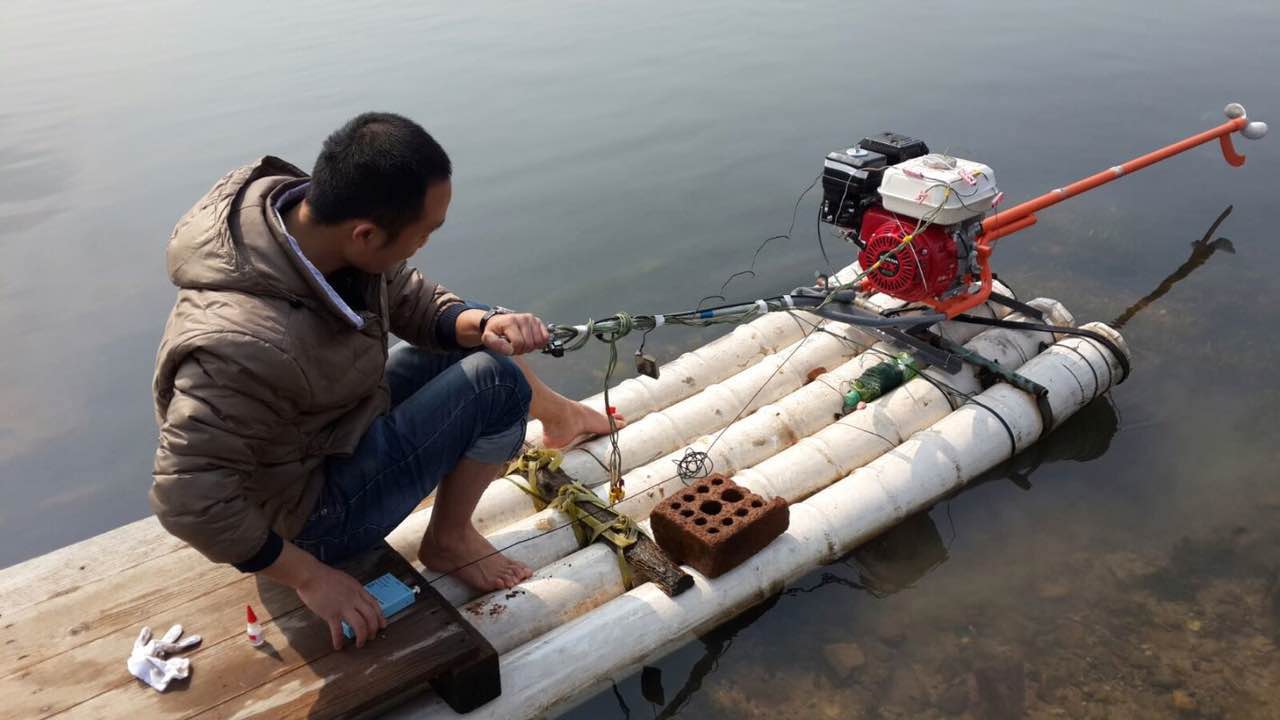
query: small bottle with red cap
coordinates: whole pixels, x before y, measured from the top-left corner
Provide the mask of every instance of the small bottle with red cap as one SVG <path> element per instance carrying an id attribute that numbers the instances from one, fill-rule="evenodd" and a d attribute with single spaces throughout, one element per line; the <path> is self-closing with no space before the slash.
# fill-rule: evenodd
<path id="1" fill-rule="evenodd" d="M 251 606 L 246 604 L 246 613 L 247 619 L 246 634 L 251 645 L 257 647 L 264 643 L 263 631 Z"/>

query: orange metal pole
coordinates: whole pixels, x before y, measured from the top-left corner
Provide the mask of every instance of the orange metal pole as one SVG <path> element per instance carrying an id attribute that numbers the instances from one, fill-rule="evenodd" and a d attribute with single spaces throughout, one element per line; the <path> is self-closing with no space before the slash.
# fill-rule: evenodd
<path id="1" fill-rule="evenodd" d="M 1090 176 L 1061 188 L 1056 189 L 987 218 L 982 224 L 984 234 L 1009 225 L 1040 210 L 1139 170 L 1177 154 L 1219 138 L 1224 138 L 1223 149 L 1229 163 L 1234 165 L 1243 163 L 1243 157 L 1226 151 L 1231 146 L 1225 139 L 1230 133 L 1240 130 L 1249 122 L 1244 116 L 1230 120 L 1216 127 Z"/>
<path id="2" fill-rule="evenodd" d="M 1236 152 L 1230 141 L 1230 134 L 1243 129 L 1249 122 L 1241 110 L 1242 115 L 1215 127 L 1057 189 L 993 215 L 985 220 L 975 248 L 980 269 L 980 289 L 975 293 L 928 304 L 949 317 L 954 317 L 986 301 L 991 294 L 993 278 L 989 260 L 995 240 L 1032 226 L 1036 221 L 1034 213 L 1185 151 L 1217 139 L 1220 143 L 1224 159 L 1232 166 L 1244 165 L 1245 158 Z"/>
<path id="3" fill-rule="evenodd" d="M 987 301 L 992 291 L 993 276 L 989 260 L 992 249 L 992 244 L 995 240 L 1034 225 L 1038 219 L 1033 215 L 1027 215 L 1021 219 L 993 231 L 989 234 L 984 233 L 980 238 L 976 248 L 978 262 L 981 269 L 981 287 L 976 293 L 955 297 L 939 303 L 924 301 L 940 312 L 945 313 L 950 319 Z"/>

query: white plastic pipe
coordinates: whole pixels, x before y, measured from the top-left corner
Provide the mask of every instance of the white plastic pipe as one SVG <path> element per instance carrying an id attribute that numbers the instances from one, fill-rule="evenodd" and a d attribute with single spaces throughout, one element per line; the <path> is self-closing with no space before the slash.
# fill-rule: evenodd
<path id="1" fill-rule="evenodd" d="M 667 650 L 688 635 L 768 597 L 816 565 L 832 561 L 912 513 L 919 511 L 1014 454 L 1004 429 L 989 410 L 969 403 L 907 440 L 894 452 L 883 456 L 792 508 L 789 530 L 741 566 L 712 581 L 692 570 L 696 587 L 672 599 L 652 584 L 645 584 L 501 656 L 501 672 L 507 693 L 469 714 L 468 718 L 533 718 L 572 702 L 603 680 L 620 675 Z M 1072 337 L 1059 342 L 1023 366 L 1019 372 L 1049 389 L 1049 403 L 1056 418 L 1064 419 L 1109 388 L 1120 372 L 1119 362 L 1096 341 Z M 1000 383 L 981 394 L 978 399 L 1001 416 L 1014 434 L 1017 451 L 1039 438 L 1042 427 L 1036 404 L 1027 394 Z M 395 711 L 392 717 L 457 717 L 441 700 L 428 698 Z M 1107 334 L 1127 355 L 1121 336 L 1106 326 L 1094 322 L 1086 328 Z"/>
<path id="2" fill-rule="evenodd" d="M 640 376 L 623 380 L 610 390 L 610 400 L 620 413 L 631 420 L 638 420 L 652 411 L 666 407 L 693 394 L 706 385 L 721 380 L 798 339 L 803 329 L 785 314 L 772 313 L 736 327 L 727 334 L 661 365 L 658 379 Z M 542 439 L 541 422 L 534 420 L 528 424 L 525 441 L 538 446 Z M 603 407 L 603 393 L 598 393 L 581 401 L 594 407 Z"/>
<path id="3" fill-rule="evenodd" d="M 927 427 L 951 412 L 951 401 L 933 384 L 919 377 L 878 400 L 832 424 L 833 414 L 841 406 L 841 396 L 821 381 L 813 383 L 730 427 L 713 452 L 719 471 L 734 475 L 734 481 L 768 497 L 779 495 L 795 503 L 895 447 L 913 433 Z M 572 553 L 543 567 L 512 596 L 504 591 L 482 597 L 465 605 L 468 618 L 503 653 L 555 627 L 570 613 L 580 614 L 626 590 L 615 556 L 590 546 L 574 553 L 579 546 L 570 527 L 542 538 L 532 539 L 511 550 L 533 545 L 527 552 L 543 556 L 558 552 Z M 965 346 L 1014 370 L 1039 352 L 1040 344 L 1054 342 L 1048 333 L 988 328 Z M 659 484 L 652 492 L 633 495 L 614 507 L 639 520 L 645 518 L 661 498 L 684 489 L 680 479 L 669 480 L 671 467 L 658 462 L 632 473 L 656 472 Z M 958 375 L 947 375 L 933 368 L 925 371 L 961 393 L 974 394 L 980 390 L 975 370 L 967 364 Z M 823 378 L 838 388 L 832 377 L 855 377 L 885 356 L 867 352 Z M 1045 313 L 1047 322 L 1070 327 L 1073 318 L 1059 302 L 1041 299 L 1030 302 Z M 778 441 L 765 439 L 804 434 L 806 438 L 775 454 Z M 564 514 L 549 510 L 549 528 L 569 521 Z M 762 464 L 737 472 L 735 468 L 758 462 Z"/>
<path id="4" fill-rule="evenodd" d="M 639 420 L 652 411 L 664 408 L 696 393 L 709 384 L 719 381 L 801 338 L 804 327 L 782 313 L 771 313 L 735 328 L 729 333 L 662 365 L 657 379 L 641 376 L 624 380 L 610 390 L 610 400 L 620 413 L 632 421 Z M 536 446 L 541 445 L 542 429 L 540 421 L 534 420 L 527 425 L 526 442 Z M 848 282 L 861 271 L 856 262 L 841 269 L 834 277 L 841 282 Z M 603 393 L 598 393 L 581 401 L 596 407 L 603 406 Z M 882 295 L 875 298 L 878 303 L 885 304 L 897 301 Z"/>
<path id="5" fill-rule="evenodd" d="M 856 378 L 897 349 L 883 343 L 875 347 L 879 352 L 865 352 L 815 381 L 727 427 L 717 441 L 708 435 L 692 445 L 694 449 L 705 450 L 714 442 L 710 454 L 717 470 L 728 473 L 761 461 L 795 441 L 831 424 L 842 403 L 841 383 Z M 549 508 L 489 534 L 489 540 L 496 548 L 509 548 L 505 554 L 536 569 L 571 554 L 580 547 L 568 514 Z M 644 520 L 661 497 L 678 491 L 683 484 L 674 474 L 675 462 L 684 454 L 683 448 L 623 476 L 630 494 L 616 508 L 636 520 Z M 959 342 L 975 336 L 988 339 L 969 343 L 970 348 L 1009 366 L 1017 366 L 1035 354 L 1039 342 L 1053 338 L 1045 334 L 992 329 L 978 335 L 983 326 L 960 323 L 944 323 L 938 331 Z M 451 578 L 439 578 L 434 586 L 456 604 L 477 596 L 470 588 Z M 1057 301 L 1036 300 L 1052 322 L 1068 325 L 1073 319 Z M 977 390 L 972 368 L 965 367 L 955 378 L 963 378 L 963 393 Z M 705 414 L 717 409 L 702 394 L 686 402 L 702 401 Z M 603 498 L 607 498 L 607 487 L 602 485 L 595 490 Z M 935 410 L 947 407 L 944 400 L 932 403 Z"/>

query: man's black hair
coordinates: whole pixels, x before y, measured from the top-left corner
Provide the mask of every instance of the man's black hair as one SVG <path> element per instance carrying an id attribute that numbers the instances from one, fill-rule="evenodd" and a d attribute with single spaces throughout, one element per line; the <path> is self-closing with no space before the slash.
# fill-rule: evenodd
<path id="1" fill-rule="evenodd" d="M 315 164 L 307 194 L 309 208 L 319 223 L 330 224 L 357 218 L 368 218 L 394 238 L 407 226 L 421 218 L 425 194 L 430 185 L 450 178 L 452 171 L 450 159 L 441 146 L 418 123 L 396 114 L 370 112 L 353 118 L 326 139 Z"/>

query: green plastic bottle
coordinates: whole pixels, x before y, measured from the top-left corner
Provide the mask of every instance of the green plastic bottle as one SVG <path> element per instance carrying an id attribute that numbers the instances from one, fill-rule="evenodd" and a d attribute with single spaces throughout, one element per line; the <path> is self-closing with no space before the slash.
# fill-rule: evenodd
<path id="1" fill-rule="evenodd" d="M 888 360 L 871 367 L 852 383 L 852 389 L 844 396 L 843 411 L 846 415 L 863 402 L 871 402 L 905 383 L 918 375 L 919 371 L 914 357 L 905 351 Z"/>

